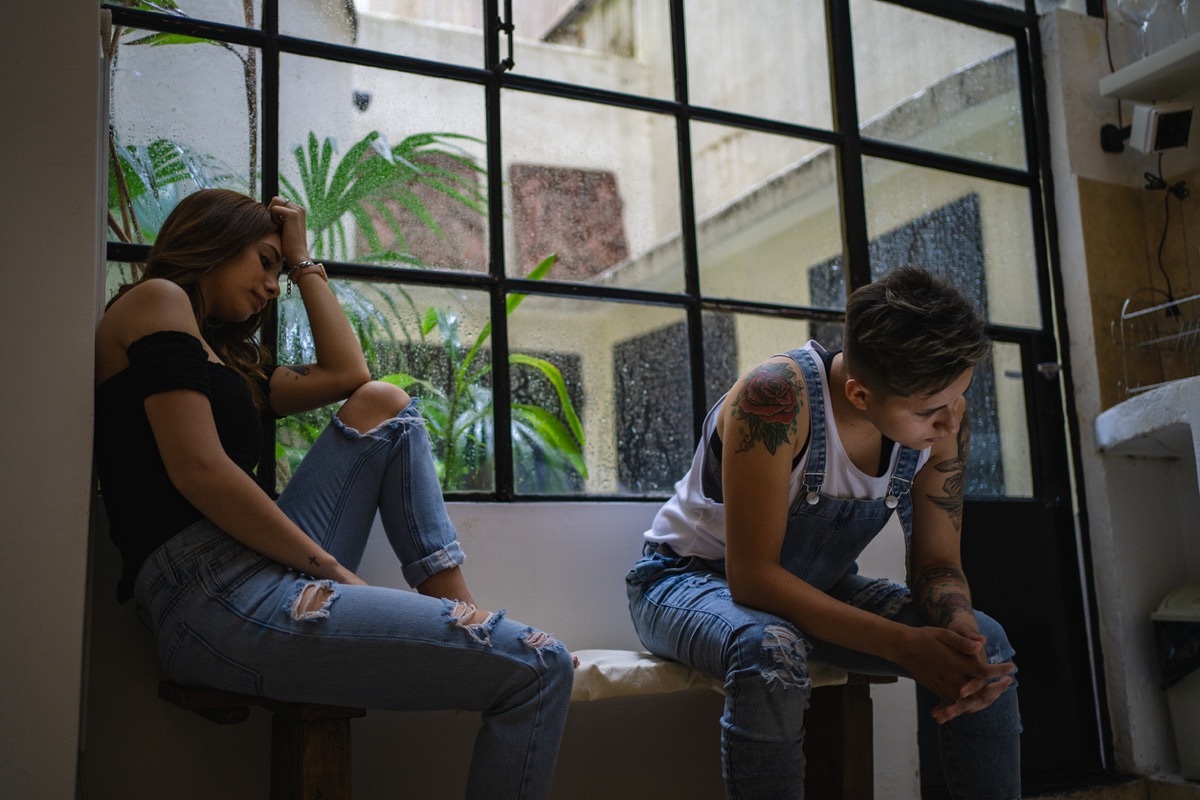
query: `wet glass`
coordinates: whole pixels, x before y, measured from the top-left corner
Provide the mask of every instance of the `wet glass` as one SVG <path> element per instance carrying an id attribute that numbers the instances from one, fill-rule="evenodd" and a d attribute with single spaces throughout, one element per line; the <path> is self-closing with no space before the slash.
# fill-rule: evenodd
<path id="1" fill-rule="evenodd" d="M 218 47 L 211 42 L 191 40 L 154 44 L 147 31 L 123 28 L 111 67 L 110 121 L 111 135 L 108 149 L 110 240 L 151 242 L 165 218 L 181 198 L 201 188 L 221 187 L 257 195 L 260 169 L 259 94 L 254 68 L 259 56 L 258 50 L 237 45 Z M 199 113 L 201 102 L 208 111 Z"/>
<path id="2" fill-rule="evenodd" d="M 683 287 L 682 253 L 675 120 L 669 116 L 508 90 L 502 94 L 507 275 L 526 276 L 550 253 L 559 255 L 548 279 L 664 291 L 680 291 Z"/>
<path id="3" fill-rule="evenodd" d="M 1037 14 L 1046 14 L 1061 10 L 1072 11 L 1078 14 L 1087 14 L 1086 0 L 1035 0 L 1035 10 Z M 1025 10 L 1027 0 L 975 0 L 985 4 L 1006 7 L 1021 11 Z"/>
<path id="4" fill-rule="evenodd" d="M 735 4 L 722 0 L 690 0 L 684 4 L 687 55 L 689 100 L 692 104 L 824 129 L 831 128 L 832 108 L 824 0 L 744 0 Z"/>
<path id="5" fill-rule="evenodd" d="M 282 34 L 391 54 L 474 67 L 482 67 L 484 58 L 482 14 L 481 0 L 356 0 L 352 4 L 342 0 L 316 0 L 303 3 L 279 2 L 279 27 Z"/>
<path id="6" fill-rule="evenodd" d="M 960 287 L 992 323 L 1033 328 L 1042 327 L 1030 201 L 1027 188 L 874 158 L 865 158 L 864 163 L 865 193 L 872 275 L 877 277 L 897 266 L 908 264 L 922 266 Z"/>
<path id="7" fill-rule="evenodd" d="M 364 350 L 372 378 L 394 383 L 420 399 L 443 492 L 491 492 L 494 488 L 494 447 L 488 300 L 485 292 L 332 278 L 329 284 L 352 322 Z M 335 406 L 282 418 L 277 423 L 277 477 L 281 487 L 330 418 Z M 311 333 L 299 294 L 279 298 L 279 364 L 307 364 L 316 360 Z"/>
<path id="8" fill-rule="evenodd" d="M 307 208 L 313 258 L 396 266 L 485 272 L 488 264 L 488 227 L 486 197 L 484 92 L 481 86 L 289 55 L 280 58 L 280 191 Z M 350 104 L 351 90 L 368 92 L 376 99 L 363 111 Z"/>
<path id="9" fill-rule="evenodd" d="M 261 14 L 262 0 L 177 0 L 173 3 L 158 3 L 145 0 L 126 0 L 123 4 L 142 11 L 161 12 L 165 15 L 250 28 L 258 28 L 261 23 Z M 163 34 L 168 38 L 174 35 Z"/>
<path id="10" fill-rule="evenodd" d="M 140 268 L 131 263 L 108 261 L 105 268 L 104 277 L 105 284 L 103 292 L 103 300 L 105 304 L 114 299 L 122 286 L 136 281 L 141 274 Z"/>
<path id="11" fill-rule="evenodd" d="M 664 495 L 687 469 L 693 444 L 690 374 L 684 311 L 675 308 L 530 295 L 509 315 L 510 377 L 513 389 L 514 468 L 517 492 L 538 494 L 583 493 L 594 495 Z"/>
<path id="12" fill-rule="evenodd" d="M 706 123 L 691 124 L 693 179 L 701 290 L 705 296 L 793 305 L 841 308 L 845 302 L 814 295 L 809 273 L 813 264 L 839 259 L 842 252 L 841 216 L 834 149 L 810 141 Z"/>
<path id="13" fill-rule="evenodd" d="M 1025 148 L 1014 39 L 877 0 L 851 0 L 857 102 L 861 133 L 865 137 L 1019 169 L 1025 168 Z"/>
<path id="14" fill-rule="evenodd" d="M 624 93 L 668 99 L 674 97 L 674 85 L 668 0 L 648 0 L 636 3 L 602 3 L 530 2 L 513 2 L 513 73 Z M 507 39 L 501 36 L 501 58 L 507 57 Z"/>
<path id="15" fill-rule="evenodd" d="M 1020 347 L 1014 343 L 996 342 L 992 357 L 977 366 L 966 396 L 970 429 L 970 452 L 965 475 L 965 491 L 968 496 L 1029 498 L 1033 496 L 1028 428 L 1026 413 L 1026 376 L 1022 366 Z"/>
<path id="16" fill-rule="evenodd" d="M 738 379 L 752 368 L 771 356 L 798 348 L 817 336 L 817 323 L 808 320 L 779 318 L 774 316 L 726 312 L 705 312 L 703 316 L 704 332 L 706 400 L 710 408 Z M 837 326 L 840 336 L 840 322 Z"/>

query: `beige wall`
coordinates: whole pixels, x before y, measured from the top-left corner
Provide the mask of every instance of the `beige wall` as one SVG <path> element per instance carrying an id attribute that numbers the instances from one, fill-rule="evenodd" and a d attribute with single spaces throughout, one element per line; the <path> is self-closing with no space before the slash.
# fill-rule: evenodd
<path id="1" fill-rule="evenodd" d="M 1086 494 L 1086 528 L 1092 557 L 1097 613 L 1116 768 L 1141 775 L 1178 772 L 1165 694 L 1159 690 L 1150 614 L 1169 591 L 1200 579 L 1195 521 L 1200 511 L 1194 466 L 1177 459 L 1123 457 L 1101 453 L 1096 444 L 1095 418 L 1118 399 L 1119 353 L 1108 328 L 1124 297 L 1153 277 L 1149 272 L 1161 232 L 1162 192 L 1148 193 L 1142 187 L 1145 171 L 1157 172 L 1157 156 L 1130 150 L 1117 154 L 1102 153 L 1098 141 L 1100 126 L 1117 123 L 1117 100 L 1099 95 L 1098 79 L 1110 73 L 1102 21 L 1059 12 L 1042 19 L 1042 36 L 1046 52 L 1050 136 L 1063 292 L 1061 299 L 1070 330 L 1060 343 L 1070 360 L 1075 396 L 1067 398 L 1078 417 L 1079 435 L 1075 445 L 1083 469 L 1074 477 Z M 1168 180 L 1194 176 L 1200 150 L 1196 146 L 1163 154 Z M 1127 33 L 1114 24 L 1114 50 L 1123 45 Z M 1169 270 L 1182 267 L 1182 253 L 1174 250 Z M 1189 242 L 1200 243 L 1200 233 L 1189 227 Z M 1194 276 L 1197 265 L 1194 251 L 1187 256 Z M 1124 123 L 1129 123 L 1129 104 L 1124 103 Z M 1187 219 L 1195 226 L 1194 209 Z"/>
<path id="2" fill-rule="evenodd" d="M 81 706 L 91 466 L 92 408 L 92 336 L 97 296 L 99 246 L 99 88 L 101 76 L 98 11 L 91 0 L 59 2 L 0 5 L 0 105 L 6 112 L 0 131 L 0 180 L 6 193 L 0 228 L 6 251 L 0 295 L 0 440 L 5 443 L 0 475 L 0 577 L 5 596 L 0 648 L 4 660 L 0 689 L 0 793 L 15 800 L 73 797 Z"/>

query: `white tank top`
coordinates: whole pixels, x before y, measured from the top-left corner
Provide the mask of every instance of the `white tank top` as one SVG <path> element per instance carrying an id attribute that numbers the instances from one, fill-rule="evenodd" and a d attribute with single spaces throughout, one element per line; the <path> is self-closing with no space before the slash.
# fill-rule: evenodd
<path id="1" fill-rule="evenodd" d="M 718 559 L 725 557 L 724 506 L 704 495 L 702 484 L 703 468 L 716 432 L 717 415 L 724 401 L 724 395 L 705 417 L 701 439 L 688 472 L 675 484 L 674 494 L 659 511 L 645 537 L 649 541 L 668 544 L 679 555 Z M 899 459 L 901 448 L 894 445 L 887 470 L 880 478 L 868 475 L 857 468 L 845 452 L 838 433 L 829 391 L 829 382 L 824 363 L 814 342 L 810 341 L 802 349 L 811 350 L 817 366 L 825 412 L 826 430 L 826 461 L 821 493 L 827 496 L 845 499 L 877 500 L 885 497 L 890 479 Z M 809 453 L 807 449 L 793 469 L 789 481 L 788 508 L 799 497 Z M 930 457 L 930 448 L 919 452 L 916 472 L 920 471 Z"/>

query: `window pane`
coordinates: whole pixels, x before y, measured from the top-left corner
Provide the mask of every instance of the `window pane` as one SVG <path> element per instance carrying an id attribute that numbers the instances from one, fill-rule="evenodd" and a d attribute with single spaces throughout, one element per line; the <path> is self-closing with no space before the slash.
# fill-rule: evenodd
<path id="1" fill-rule="evenodd" d="M 249 116 L 248 97 L 257 109 L 257 85 L 251 65 L 258 61 L 258 51 L 240 46 L 218 47 L 204 40 L 159 44 L 150 32 L 125 28 L 112 68 L 110 114 L 112 138 L 108 161 L 109 177 L 108 207 L 122 232 L 109 230 L 110 239 L 152 242 L 164 218 L 182 197 L 200 188 L 223 187 L 257 195 L 259 139 L 257 115 Z"/>
<path id="2" fill-rule="evenodd" d="M 1029 197 L 1025 188 L 867 157 L 864 166 L 872 274 L 876 277 L 901 264 L 921 265 L 959 285 L 993 323 L 1039 328 L 1041 323 Z"/>
<path id="3" fill-rule="evenodd" d="M 247 2 L 240 0 L 178 0 L 174 3 L 140 2 L 131 2 L 127 1 L 123 4 L 147 11 L 165 11 L 168 15 L 243 27 L 256 28 L 261 24 L 261 0 L 251 0 Z"/>
<path id="4" fill-rule="evenodd" d="M 281 58 L 280 174 L 282 191 L 307 208 L 314 258 L 484 272 L 488 263 L 483 89 L 473 85 L 286 55 Z M 349 103 L 352 85 L 377 98 L 362 112 Z"/>
<path id="5" fill-rule="evenodd" d="M 560 257 L 550 278 L 677 292 L 683 287 L 675 124 L 672 117 L 520 92 L 506 92 L 502 96 L 508 275 L 525 275 L 552 252 Z"/>
<path id="6" fill-rule="evenodd" d="M 861 132 L 863 136 L 1017 168 L 1025 167 L 1024 137 L 1013 39 L 876 0 L 855 0 L 851 2 L 857 98 Z M 897 60 L 904 53 L 902 69 Z"/>
<path id="7" fill-rule="evenodd" d="M 689 98 L 694 104 L 826 129 L 831 127 L 832 112 L 823 0 L 743 0 L 734 4 L 725 0 L 687 0 L 685 8 Z"/>
<path id="8" fill-rule="evenodd" d="M 970 422 L 970 454 L 965 476 L 965 490 L 968 495 L 985 496 L 1033 497 L 1025 395 L 1025 377 L 1022 367 L 1020 348 L 1016 344 L 996 342 L 992 358 L 977 367 L 966 397 Z"/>
<path id="9" fill-rule="evenodd" d="M 563 428 L 542 419 L 547 415 L 528 409 L 513 412 L 517 487 L 520 492 L 585 492 L 590 494 L 663 495 L 686 470 L 691 457 L 692 429 L 690 374 L 683 310 L 673 308 L 528 295 L 508 319 L 514 403 L 536 406 L 557 419 Z M 552 373 L 539 360 L 553 365 L 562 374 L 563 388 L 578 418 L 585 442 L 582 457 L 586 473 L 570 465 L 574 436 Z M 536 424 L 557 432 L 558 444 L 532 432 Z"/>
<path id="10" fill-rule="evenodd" d="M 513 4 L 515 73 L 631 94 L 668 98 L 674 97 L 673 66 L 667 0 L 647 0 L 635 3 L 581 3 L 564 0 L 519 1 Z M 502 58 L 507 55 L 506 39 L 501 37 Z"/>
<path id="11" fill-rule="evenodd" d="M 489 306 L 486 293 L 431 287 L 336 279 L 329 282 L 351 321 L 365 354 L 372 377 L 395 383 L 420 400 L 444 492 L 490 492 L 494 486 L 494 447 L 491 378 L 491 353 L 487 327 Z M 281 486 L 329 419 L 333 407 L 283 418 L 278 423 L 277 467 Z M 298 294 L 279 299 L 279 363 L 311 363 L 315 357 L 310 329 Z"/>
<path id="12" fill-rule="evenodd" d="M 818 305 L 842 308 L 844 300 L 813 296 L 807 271 L 813 263 L 839 259 L 843 250 L 834 150 L 803 140 L 702 123 L 692 123 L 694 190 L 702 292 L 707 296 L 796 305 Z"/>
<path id="13" fill-rule="evenodd" d="M 744 374 L 759 363 L 773 355 L 787 352 L 803 345 L 816 335 L 815 323 L 804 320 L 784 319 L 768 316 L 722 312 L 704 312 L 704 334 L 707 406 L 711 407 Z M 840 323 L 836 327 L 840 338 Z"/>
<path id="14" fill-rule="evenodd" d="M 482 65 L 484 52 L 482 34 L 482 3 L 478 0 L 356 0 L 352 3 L 341 0 L 316 0 L 300 3 L 283 1 L 279 3 L 280 33 L 392 54 L 477 67 Z"/>
<path id="15" fill-rule="evenodd" d="M 132 264 L 120 262 L 107 261 L 105 271 L 105 285 L 103 299 L 105 304 L 112 300 L 123 285 L 134 282 L 141 273 L 136 273 Z"/>

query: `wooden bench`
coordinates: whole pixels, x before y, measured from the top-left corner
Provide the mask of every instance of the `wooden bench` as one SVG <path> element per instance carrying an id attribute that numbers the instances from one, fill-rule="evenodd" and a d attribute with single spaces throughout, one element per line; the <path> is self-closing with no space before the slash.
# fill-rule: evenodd
<path id="1" fill-rule="evenodd" d="M 351 738 L 350 719 L 365 716 L 366 709 L 315 704 L 276 701 L 266 698 L 204 688 L 186 687 L 168 680 L 159 683 L 159 697 L 181 708 L 190 710 L 216 724 L 236 724 L 248 720 L 250 706 L 258 706 L 272 712 L 270 799 L 278 800 L 349 800 L 351 796 Z"/>
<path id="2" fill-rule="evenodd" d="M 203 688 L 185 687 L 169 680 L 159 683 L 159 698 L 222 725 L 247 721 L 251 705 L 272 712 L 270 800 L 348 800 L 351 796 L 351 720 L 365 715 L 366 709 L 290 702 Z M 811 666 L 814 688 L 806 718 L 805 752 L 807 761 L 806 796 L 814 798 L 841 798 L 845 800 L 873 800 L 873 726 L 869 683 L 894 682 L 894 678 L 856 676 L 815 664 Z M 571 702 L 602 702 L 610 699 L 649 696 L 692 690 L 722 691 L 718 683 L 683 665 L 642 652 L 614 650 L 577 650 L 580 661 Z"/>

